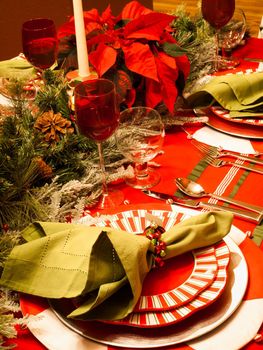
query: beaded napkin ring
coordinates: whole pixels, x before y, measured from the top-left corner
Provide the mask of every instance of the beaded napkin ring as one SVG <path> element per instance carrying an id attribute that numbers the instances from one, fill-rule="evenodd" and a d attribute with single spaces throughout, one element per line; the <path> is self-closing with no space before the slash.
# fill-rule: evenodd
<path id="1" fill-rule="evenodd" d="M 164 266 L 164 262 L 163 258 L 165 257 L 166 253 L 165 251 L 166 247 L 166 243 L 161 240 L 161 235 L 165 232 L 164 228 L 155 223 L 150 223 L 152 224 L 145 228 L 144 233 L 149 240 L 151 240 L 151 241 L 155 248 L 154 253 L 154 259 L 153 268 L 161 267 Z"/>

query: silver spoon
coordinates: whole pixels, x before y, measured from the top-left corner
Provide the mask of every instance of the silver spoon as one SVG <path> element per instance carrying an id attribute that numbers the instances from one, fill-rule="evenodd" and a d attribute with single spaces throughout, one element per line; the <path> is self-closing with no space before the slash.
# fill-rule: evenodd
<path id="1" fill-rule="evenodd" d="M 263 208 L 258 206 L 252 205 L 241 201 L 235 200 L 229 197 L 224 197 L 211 193 L 205 192 L 204 188 L 198 183 L 197 183 L 186 178 L 177 178 L 176 177 L 175 182 L 178 187 L 182 192 L 191 197 L 199 198 L 204 197 L 209 197 L 229 203 L 258 213 L 263 213 Z"/>

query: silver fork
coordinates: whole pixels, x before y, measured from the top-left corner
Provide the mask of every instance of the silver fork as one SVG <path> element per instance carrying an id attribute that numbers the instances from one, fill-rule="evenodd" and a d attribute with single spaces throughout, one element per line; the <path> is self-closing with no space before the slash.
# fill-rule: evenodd
<path id="1" fill-rule="evenodd" d="M 213 158 L 229 157 L 233 157 L 241 160 L 248 161 L 255 164 L 263 165 L 263 159 L 256 158 L 256 156 L 260 155 L 262 153 L 258 152 L 256 153 L 255 157 L 249 156 L 245 156 L 241 154 L 237 154 L 229 151 L 225 151 L 220 148 L 203 143 L 192 138 L 191 142 L 193 145 L 203 153 L 212 157 Z"/>
<path id="2" fill-rule="evenodd" d="M 207 154 L 204 159 L 207 163 L 215 167 L 219 167 L 226 166 L 230 165 L 233 166 L 247 170 L 248 170 L 261 174 L 263 174 L 263 171 L 248 165 L 240 164 L 234 162 L 228 161 L 226 161 L 212 157 L 211 156 Z"/>

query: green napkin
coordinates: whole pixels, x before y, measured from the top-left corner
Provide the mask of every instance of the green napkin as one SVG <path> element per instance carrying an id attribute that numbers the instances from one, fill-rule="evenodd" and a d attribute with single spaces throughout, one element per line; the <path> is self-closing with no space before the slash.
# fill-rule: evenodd
<path id="1" fill-rule="evenodd" d="M 224 108 L 230 111 L 230 117 L 248 117 L 244 112 L 248 112 L 250 116 L 262 116 L 262 111 L 257 113 L 257 108 L 263 106 L 263 72 L 256 72 L 249 74 L 234 74 L 214 77 L 214 78 L 199 90 L 194 92 L 186 98 L 190 106 L 194 108 L 207 107 L 215 103 L 219 104 Z"/>
<path id="2" fill-rule="evenodd" d="M 0 280 L 0 284 L 13 290 L 48 298 L 77 298 L 76 309 L 68 316 L 81 319 L 122 319 L 132 311 L 140 296 L 142 288 L 143 280 L 152 267 L 154 256 L 154 245 L 149 239 L 141 235 L 136 235 L 107 227 L 91 227 L 80 224 L 71 224 L 40 222 L 36 222 L 24 229 L 23 236 L 28 242 L 14 248 L 7 260 Z M 232 214 L 225 212 L 207 212 L 180 222 L 162 235 L 162 240 L 167 244 L 165 260 L 191 250 L 210 245 L 219 241 L 229 232 L 232 221 Z"/>
<path id="3" fill-rule="evenodd" d="M 29 79 L 35 76 L 35 69 L 27 60 L 20 58 L 16 58 L 18 59 L 13 59 L 2 61 L 0 63 L 0 77 L 7 78 L 12 78 Z"/>

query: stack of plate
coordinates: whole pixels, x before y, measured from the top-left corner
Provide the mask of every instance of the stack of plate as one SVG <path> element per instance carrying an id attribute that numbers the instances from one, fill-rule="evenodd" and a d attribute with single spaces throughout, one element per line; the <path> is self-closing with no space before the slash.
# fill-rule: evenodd
<path id="1" fill-rule="evenodd" d="M 230 317 L 240 304 L 246 289 L 248 279 L 246 262 L 241 251 L 231 239 L 227 238 L 214 245 L 190 252 L 165 261 L 165 266 L 161 268 L 152 270 L 145 279 L 141 296 L 133 312 L 124 319 L 116 321 L 78 321 L 66 318 L 74 308 L 70 300 L 50 300 L 50 305 L 53 311 L 66 326 L 85 337 L 107 345 L 134 348 L 154 348 L 176 344 L 191 340 L 212 331 Z M 108 226 L 120 229 L 136 234 L 142 233 L 144 229 L 150 223 L 147 218 L 148 212 L 162 220 L 162 226 L 167 230 L 186 217 L 185 214 L 166 210 L 137 210 L 129 210 L 112 215 L 97 223 L 98 226 Z"/>
<path id="2" fill-rule="evenodd" d="M 230 117 L 229 111 L 219 106 L 212 106 L 212 107 L 204 109 L 201 114 L 209 117 L 208 125 L 215 129 L 228 134 L 235 136 L 254 139 L 263 139 L 263 116 L 251 117 L 234 118 Z"/>
<path id="3" fill-rule="evenodd" d="M 106 323 L 125 325 L 148 328 L 164 326 L 176 323 L 188 317 L 197 311 L 209 305 L 219 297 L 225 288 L 227 279 L 227 269 L 230 258 L 230 253 L 227 245 L 223 240 L 215 245 L 199 249 L 194 250 L 188 254 L 184 254 L 166 261 L 164 267 L 152 270 L 145 279 L 141 296 L 134 310 L 129 316 L 124 319 Z M 145 228 L 149 223 L 147 221 L 146 212 L 142 211 L 131 211 L 118 214 L 112 218 L 112 220 L 103 222 L 104 225 L 122 229 L 135 233 L 139 233 L 143 232 L 143 223 Z M 171 216 L 169 212 L 161 212 L 157 217 L 162 220 L 164 228 L 167 230 L 178 222 L 182 216 L 176 215 Z"/>

